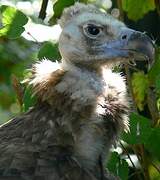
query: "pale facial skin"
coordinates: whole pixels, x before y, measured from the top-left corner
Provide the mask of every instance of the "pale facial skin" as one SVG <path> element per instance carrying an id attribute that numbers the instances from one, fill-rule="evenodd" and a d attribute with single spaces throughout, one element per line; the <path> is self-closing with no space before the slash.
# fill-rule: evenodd
<path id="1" fill-rule="evenodd" d="M 95 14 L 88 12 L 82 12 L 74 18 L 74 17 L 64 26 L 59 42 L 59 48 L 62 55 L 64 59 L 69 61 L 76 65 L 82 64 L 98 68 L 102 65 L 106 64 L 113 64 L 117 62 L 121 62 L 125 63 L 131 58 L 135 58 L 135 56 L 137 60 L 152 60 L 154 57 L 154 48 L 153 44 L 151 40 L 148 36 L 143 33 L 127 28 L 123 23 L 118 20 L 107 14 L 101 13 L 95 13 Z"/>

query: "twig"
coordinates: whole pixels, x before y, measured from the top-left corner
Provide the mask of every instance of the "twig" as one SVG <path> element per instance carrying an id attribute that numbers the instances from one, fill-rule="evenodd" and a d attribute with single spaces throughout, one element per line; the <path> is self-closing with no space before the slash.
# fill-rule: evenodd
<path id="1" fill-rule="evenodd" d="M 48 3 L 48 0 L 43 0 L 42 2 L 41 9 L 39 13 L 39 16 L 38 17 L 43 20 L 45 19 L 46 15 L 46 11 Z"/>
<path id="2" fill-rule="evenodd" d="M 155 0 L 155 3 L 158 15 L 160 16 L 160 1 L 159 0 Z"/>
<path id="3" fill-rule="evenodd" d="M 117 0 L 118 10 L 119 8 L 120 14 L 120 20 L 124 20 L 124 13 L 122 9 L 122 0 Z"/>
<path id="4" fill-rule="evenodd" d="M 136 167 L 133 162 L 131 158 L 126 149 L 120 141 L 120 144 L 127 155 L 127 156 L 131 163 L 134 169 L 135 168 L 136 170 Z"/>
<path id="5" fill-rule="evenodd" d="M 22 86 L 21 86 L 19 81 L 17 77 L 13 74 L 12 73 L 11 79 L 13 88 L 16 94 L 18 102 L 21 108 L 22 108 L 23 104 L 23 96 L 24 94 Z"/>
<path id="6" fill-rule="evenodd" d="M 143 173 L 144 175 L 146 180 L 150 180 L 150 177 L 148 169 L 148 160 L 146 155 L 146 151 L 145 150 L 144 145 L 140 145 L 141 156 L 142 160 L 141 163 L 142 161 Z"/>
<path id="7" fill-rule="evenodd" d="M 40 45 L 40 44 L 36 38 L 29 32 L 25 31 L 36 43 Z"/>
<path id="8" fill-rule="evenodd" d="M 131 174 L 128 178 L 129 179 L 133 176 L 137 174 L 138 175 L 140 176 L 141 170 L 138 171 L 137 169 L 135 172 Z"/>

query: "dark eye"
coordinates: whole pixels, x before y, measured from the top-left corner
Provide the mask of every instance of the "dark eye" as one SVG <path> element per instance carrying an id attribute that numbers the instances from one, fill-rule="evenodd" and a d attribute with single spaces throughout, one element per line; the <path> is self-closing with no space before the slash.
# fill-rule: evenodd
<path id="1" fill-rule="evenodd" d="M 102 33 L 103 29 L 103 27 L 99 25 L 91 24 L 85 24 L 83 27 L 84 34 L 88 37 L 92 39 L 96 39 L 98 35 L 100 35 Z"/>
<path id="2" fill-rule="evenodd" d="M 94 36 L 98 35 L 100 33 L 100 29 L 94 25 L 88 25 L 87 29 L 88 33 Z"/>

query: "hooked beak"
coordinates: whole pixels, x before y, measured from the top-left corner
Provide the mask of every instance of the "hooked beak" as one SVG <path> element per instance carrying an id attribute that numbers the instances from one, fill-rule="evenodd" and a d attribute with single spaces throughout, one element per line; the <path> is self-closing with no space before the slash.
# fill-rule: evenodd
<path id="1" fill-rule="evenodd" d="M 153 41 L 144 33 L 138 32 L 140 31 L 135 31 L 131 29 L 127 28 L 122 28 L 119 36 L 117 39 L 106 43 L 101 46 L 103 53 L 106 54 L 108 60 L 110 57 L 111 59 L 116 58 L 133 58 L 136 60 L 146 60 L 150 63 L 152 63 L 154 59 L 155 53 L 155 47 Z"/>

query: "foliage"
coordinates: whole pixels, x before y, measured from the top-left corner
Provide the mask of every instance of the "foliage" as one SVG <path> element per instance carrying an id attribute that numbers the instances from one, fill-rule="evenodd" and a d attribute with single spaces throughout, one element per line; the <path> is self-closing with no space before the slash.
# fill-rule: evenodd
<path id="1" fill-rule="evenodd" d="M 122 150 L 118 153 L 114 150 L 106 166 L 110 171 L 119 176 L 122 180 L 133 179 L 157 180 L 160 179 L 160 172 L 159 167 L 160 153 L 159 149 L 160 139 L 160 119 L 159 115 L 160 107 L 160 51 L 157 45 L 157 50 L 155 62 L 151 68 L 146 74 L 145 66 L 140 70 L 132 68 L 130 72 L 133 75 L 129 76 L 127 71 L 126 71 L 129 87 L 133 101 L 134 110 L 131 114 L 130 119 L 130 132 L 128 133 L 124 132 L 121 137 L 121 141 L 118 147 Z M 21 35 L 25 29 L 24 25 L 28 22 L 28 18 L 25 14 L 13 7 L 4 5 L 0 7 L 0 18 L 1 16 L 0 24 L 2 24 L 0 31 L 0 108 L 0 115 L 2 119 L 0 121 L 2 123 L 10 117 L 22 111 L 27 111 L 36 101 L 35 97 L 31 96 L 30 88 L 27 87 L 23 84 L 19 83 L 19 81 L 29 76 L 27 69 L 34 60 L 38 57 L 39 59 L 46 58 L 60 60 L 60 56 L 57 44 L 52 42 L 42 42 L 40 50 L 39 47 L 36 43 L 30 42 L 22 38 Z M 116 3 L 121 12 L 126 12 L 128 18 L 135 20 L 142 19 L 150 10 L 155 10 L 155 0 L 125 0 L 119 1 L 117 0 Z M 56 24 L 56 20 L 60 17 L 64 8 L 74 4 L 74 0 L 67 1 L 65 0 L 58 0 L 53 3 L 53 7 L 54 15 L 50 19 L 50 24 Z M 90 2 L 95 2 L 94 0 L 81 0 L 81 2 L 89 3 Z M 134 162 L 131 157 L 132 155 L 136 156 L 138 160 Z M 104 5 L 104 0 L 100 2 L 100 0 L 95 3 Z M 47 11 L 44 8 L 42 12 Z M 152 94 L 153 98 L 149 95 Z M 15 76 L 13 79 L 13 73 Z"/>
<path id="2" fill-rule="evenodd" d="M 117 152 L 113 152 L 111 155 L 110 159 L 109 160 L 108 165 L 107 165 L 109 170 L 119 177 L 124 180 L 127 180 L 128 179 L 128 175 L 129 171 L 128 165 L 126 161 L 127 160 L 122 159 Z"/>
<path id="3" fill-rule="evenodd" d="M 23 105 L 23 110 L 25 113 L 28 109 L 29 110 L 30 107 L 34 105 L 36 101 L 36 97 L 32 95 L 31 91 L 31 87 L 26 87 L 23 97 L 23 102 L 22 107 Z"/>
<path id="4" fill-rule="evenodd" d="M 157 86 L 160 81 L 158 81 L 159 79 L 160 73 L 159 68 L 160 70 L 160 48 L 157 48 L 157 54 L 156 52 L 155 62 L 149 72 L 148 71 L 149 80 L 151 84 L 155 84 L 155 81 Z"/>
<path id="5" fill-rule="evenodd" d="M 38 56 L 39 59 L 47 58 L 53 60 L 60 60 L 61 58 L 60 54 L 58 50 L 58 47 L 56 43 L 54 44 L 50 42 L 45 42 L 39 51 Z"/>
<path id="6" fill-rule="evenodd" d="M 141 18 L 143 18 L 144 15 L 150 11 L 155 9 L 155 4 L 154 0 L 133 0 L 135 1 L 129 0 L 123 0 L 122 2 L 122 6 L 123 10 L 127 12 L 128 17 L 133 20 L 137 20 Z"/>
<path id="7" fill-rule="evenodd" d="M 147 92 L 148 86 L 148 80 L 147 75 L 145 75 L 143 71 L 141 73 L 140 71 L 138 72 L 133 73 L 132 78 L 132 79 L 133 95 L 138 108 L 142 111 L 144 107 L 144 104 Z"/>
<path id="8" fill-rule="evenodd" d="M 9 38 L 13 38 L 11 39 L 19 37 L 23 32 L 25 30 L 23 26 L 28 22 L 28 18 L 20 11 L 12 7 L 6 6 L 7 5 L 2 5 L 0 8 L 0 10 L 2 18 L 2 23 L 3 27 L 0 30 L 0 36 L 7 36 Z"/>
<path id="9" fill-rule="evenodd" d="M 59 18 L 60 17 L 64 8 L 74 4 L 75 1 L 73 0 L 68 1 L 64 0 L 58 0 L 58 2 L 57 0 L 53 6 L 54 15 L 53 16 L 50 20 L 50 24 L 55 24 L 58 17 Z"/>
<path id="10" fill-rule="evenodd" d="M 151 131 L 151 122 L 146 118 L 137 114 L 132 113 L 130 117 L 130 132 L 128 133 L 123 133 L 122 139 L 129 144 L 144 144 L 148 139 L 150 135 Z"/>

